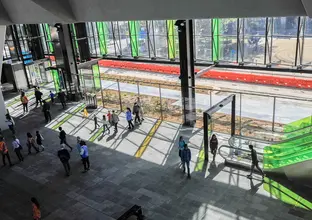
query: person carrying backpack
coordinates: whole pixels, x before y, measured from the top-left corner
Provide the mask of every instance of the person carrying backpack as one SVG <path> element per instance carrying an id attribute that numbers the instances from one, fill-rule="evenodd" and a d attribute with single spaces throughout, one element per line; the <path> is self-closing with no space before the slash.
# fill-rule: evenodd
<path id="1" fill-rule="evenodd" d="M 65 147 L 65 144 L 61 144 L 61 149 L 57 151 L 59 152 L 57 154 L 60 160 L 64 167 L 66 175 L 69 176 L 70 174 L 70 167 L 69 162 L 70 158 L 70 154 L 67 149 L 63 148 Z"/>

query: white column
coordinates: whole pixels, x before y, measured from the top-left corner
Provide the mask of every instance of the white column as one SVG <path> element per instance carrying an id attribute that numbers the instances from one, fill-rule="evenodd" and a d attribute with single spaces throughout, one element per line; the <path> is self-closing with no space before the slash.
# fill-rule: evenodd
<path id="1" fill-rule="evenodd" d="M 0 80 L 2 75 L 3 55 L 3 52 L 5 39 L 6 27 L 5 25 L 0 25 Z M 8 129 L 7 124 L 6 126 L 5 119 L 6 109 L 2 92 L 2 90 L 1 88 L 0 95 L 0 128 L 3 130 Z"/>

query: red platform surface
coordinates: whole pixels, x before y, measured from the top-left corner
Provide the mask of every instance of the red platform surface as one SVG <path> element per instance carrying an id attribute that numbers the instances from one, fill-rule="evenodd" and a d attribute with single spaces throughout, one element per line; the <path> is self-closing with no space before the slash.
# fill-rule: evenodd
<path id="1" fill-rule="evenodd" d="M 199 77 L 204 78 L 222 80 L 240 82 L 258 84 L 270 85 L 288 87 L 296 88 L 309 89 L 312 87 L 312 79 L 300 77 L 280 75 L 273 75 L 254 73 L 244 73 L 237 71 L 226 71 L 211 69 L 204 73 Z M 176 66 L 172 66 L 157 64 L 146 63 L 142 63 L 127 61 L 105 60 L 100 60 L 99 65 L 103 67 L 119 68 L 124 69 L 135 70 L 165 74 L 169 74 L 180 75 L 180 68 Z M 52 60 L 54 60 L 53 56 L 48 57 Z M 195 69 L 195 71 L 199 71 L 201 69 Z"/>

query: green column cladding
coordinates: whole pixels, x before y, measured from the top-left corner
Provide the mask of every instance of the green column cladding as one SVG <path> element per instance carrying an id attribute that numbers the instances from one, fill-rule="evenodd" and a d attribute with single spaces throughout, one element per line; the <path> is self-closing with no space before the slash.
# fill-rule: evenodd
<path id="1" fill-rule="evenodd" d="M 79 52 L 78 41 L 77 43 L 76 31 L 75 26 L 73 23 L 71 26 L 73 32 L 72 32 L 73 34 L 73 38 L 75 42 L 74 41 L 75 46 L 75 50 L 78 57 Z"/>
<path id="2" fill-rule="evenodd" d="M 129 21 L 129 28 L 130 42 L 131 46 L 132 56 L 135 57 L 139 56 L 139 42 L 138 38 L 139 34 L 139 28 L 140 26 L 138 21 Z"/>
<path id="3" fill-rule="evenodd" d="M 46 36 L 48 41 L 47 44 L 48 42 L 49 51 L 50 53 L 54 53 L 54 49 L 53 44 L 51 40 L 51 35 L 50 28 L 49 24 L 45 24 Z"/>
<path id="4" fill-rule="evenodd" d="M 175 25 L 174 27 L 175 20 L 168 20 L 166 21 L 167 25 L 167 32 L 168 48 L 168 53 L 169 59 L 175 59 L 176 57 L 176 51 L 175 34 Z"/>
<path id="5" fill-rule="evenodd" d="M 213 61 L 219 61 L 220 57 L 220 19 L 212 19 L 212 32 L 213 36 L 212 51 L 212 55 Z"/>
<path id="6" fill-rule="evenodd" d="M 51 70 L 53 79 L 56 92 L 59 92 L 60 86 L 60 82 L 59 75 L 57 70 Z"/>
<path id="7" fill-rule="evenodd" d="M 99 65 L 97 64 L 93 65 L 92 66 L 92 70 L 93 74 L 94 84 L 96 90 L 101 89 L 100 72 Z"/>
<path id="8" fill-rule="evenodd" d="M 100 51 L 101 55 L 105 55 L 108 54 L 107 48 L 107 44 L 108 32 L 107 23 L 103 22 L 96 22 L 98 34 L 98 38 L 100 46 Z"/>

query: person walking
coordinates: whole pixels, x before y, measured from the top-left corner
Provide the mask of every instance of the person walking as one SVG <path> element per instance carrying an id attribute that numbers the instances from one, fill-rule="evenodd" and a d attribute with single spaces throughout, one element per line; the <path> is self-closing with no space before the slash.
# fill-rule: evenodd
<path id="1" fill-rule="evenodd" d="M 41 218 L 41 214 L 40 205 L 38 201 L 35 197 L 32 197 L 31 200 L 32 205 L 33 217 L 34 220 L 40 220 Z"/>
<path id="2" fill-rule="evenodd" d="M 52 105 L 53 104 L 55 103 L 55 95 L 51 90 L 49 96 L 51 100 Z"/>
<path id="3" fill-rule="evenodd" d="M 218 144 L 218 140 L 215 134 L 213 134 L 210 141 L 210 146 L 211 152 L 213 155 L 213 162 L 215 161 L 216 153 L 217 155 Z"/>
<path id="4" fill-rule="evenodd" d="M 137 103 L 140 107 L 140 114 L 139 112 L 140 116 L 141 122 L 144 121 L 144 114 L 142 102 L 141 103 L 140 97 L 137 97 Z"/>
<path id="5" fill-rule="evenodd" d="M 12 117 L 7 113 L 5 116 L 6 116 L 6 120 L 5 122 L 7 123 L 8 127 L 11 131 L 14 136 L 15 132 L 15 123 Z"/>
<path id="6" fill-rule="evenodd" d="M 99 125 L 98 120 L 96 116 L 94 116 L 94 130 L 98 129 L 96 128 L 99 127 L 101 126 Z"/>
<path id="7" fill-rule="evenodd" d="M 69 162 L 70 158 L 70 154 L 67 149 L 63 148 L 66 146 L 63 144 L 61 144 L 61 149 L 57 151 L 59 152 L 57 154 L 60 160 L 64 167 L 66 175 L 69 176 L 70 176 L 70 167 Z"/>
<path id="8" fill-rule="evenodd" d="M 26 112 L 28 112 L 28 101 L 29 101 L 26 95 L 25 96 L 25 92 L 22 92 L 21 95 L 21 100 L 23 108 L 24 115 Z"/>
<path id="9" fill-rule="evenodd" d="M 50 112 L 50 107 L 49 102 L 48 104 L 45 100 L 41 101 L 43 102 L 43 106 L 42 111 L 44 114 L 44 116 L 47 124 L 49 122 L 52 120 Z"/>
<path id="10" fill-rule="evenodd" d="M 36 146 L 35 141 L 32 135 L 30 135 L 32 134 L 28 132 L 27 135 L 27 141 L 28 151 L 28 155 L 31 154 L 31 148 L 34 148 L 37 154 L 38 152 L 39 154 L 39 148 Z"/>
<path id="11" fill-rule="evenodd" d="M 88 151 L 88 147 L 86 145 L 85 141 L 81 141 L 80 143 L 81 149 L 80 155 L 81 155 L 84 167 L 84 172 L 87 172 L 90 168 L 89 156 Z"/>
<path id="12" fill-rule="evenodd" d="M 265 175 L 262 170 L 259 166 L 259 162 L 257 157 L 257 153 L 253 146 L 254 145 L 249 145 L 249 149 L 251 150 L 251 158 L 252 160 L 251 171 L 249 175 L 247 175 L 247 178 L 251 179 L 252 177 L 253 172 L 255 167 L 256 167 L 259 172 L 261 173 L 263 179 Z"/>
<path id="13" fill-rule="evenodd" d="M 182 152 L 186 143 L 185 142 L 182 135 L 181 137 L 180 135 L 178 147 L 179 151 L 179 155 L 181 162 L 181 164 L 183 164 L 182 157 Z"/>
<path id="14" fill-rule="evenodd" d="M 22 147 L 20 143 L 19 139 L 17 139 L 17 138 L 14 134 L 12 144 L 13 149 L 17 156 L 20 162 L 22 162 L 24 159 L 22 154 L 21 153 Z"/>
<path id="15" fill-rule="evenodd" d="M 63 92 L 60 88 L 58 95 L 58 97 L 62 105 L 63 109 L 65 109 L 66 105 L 66 96 L 65 92 Z"/>
<path id="16" fill-rule="evenodd" d="M 187 168 L 188 178 L 191 178 L 190 173 L 190 167 L 189 167 L 191 159 L 191 153 L 190 148 L 189 150 L 187 143 L 186 145 L 185 143 L 184 148 L 182 151 L 181 155 L 183 166 L 183 173 L 185 173 L 185 164 Z"/>
<path id="17" fill-rule="evenodd" d="M 107 116 L 108 122 L 111 123 L 109 124 L 113 126 L 112 119 L 112 115 L 110 111 L 108 111 Z"/>
<path id="18" fill-rule="evenodd" d="M 108 126 L 109 122 L 106 120 L 106 116 L 104 114 L 103 117 L 103 136 L 107 130 L 109 135 L 110 134 L 110 130 Z"/>
<path id="19" fill-rule="evenodd" d="M 66 132 L 61 128 L 63 127 L 59 127 L 60 134 L 59 132 L 60 143 L 61 145 L 64 144 L 71 149 L 69 150 L 72 151 L 72 147 L 67 143 L 66 138 Z"/>
<path id="20" fill-rule="evenodd" d="M 112 119 L 112 123 L 114 126 L 114 132 L 118 132 L 118 126 L 119 118 L 115 111 L 113 109 L 112 113 L 112 117 L 111 115 Z"/>
<path id="21" fill-rule="evenodd" d="M 140 107 L 135 101 L 133 108 L 133 114 L 135 115 L 135 119 L 134 120 L 136 124 L 137 122 L 141 124 L 140 115 Z"/>
<path id="22" fill-rule="evenodd" d="M 36 142 L 38 146 L 42 148 L 42 151 L 44 151 L 45 147 L 43 146 L 43 142 L 44 138 L 43 137 L 39 131 L 36 131 Z"/>
<path id="23" fill-rule="evenodd" d="M 0 140 L 0 153 L 2 154 L 3 166 L 6 166 L 5 157 L 6 157 L 8 161 L 10 166 L 14 166 L 13 165 L 11 162 L 11 161 L 8 149 L 3 137 L 1 137 Z"/>
<path id="24" fill-rule="evenodd" d="M 35 109 L 36 107 L 37 109 L 39 102 L 41 107 L 42 105 L 42 94 L 43 96 L 42 92 L 40 92 L 39 88 L 35 88 L 35 93 L 36 105 Z"/>
<path id="25" fill-rule="evenodd" d="M 134 126 L 132 122 L 133 118 L 132 119 L 132 114 L 130 108 L 127 108 L 126 113 L 126 119 L 128 122 L 128 128 L 129 130 L 134 128 Z"/>

